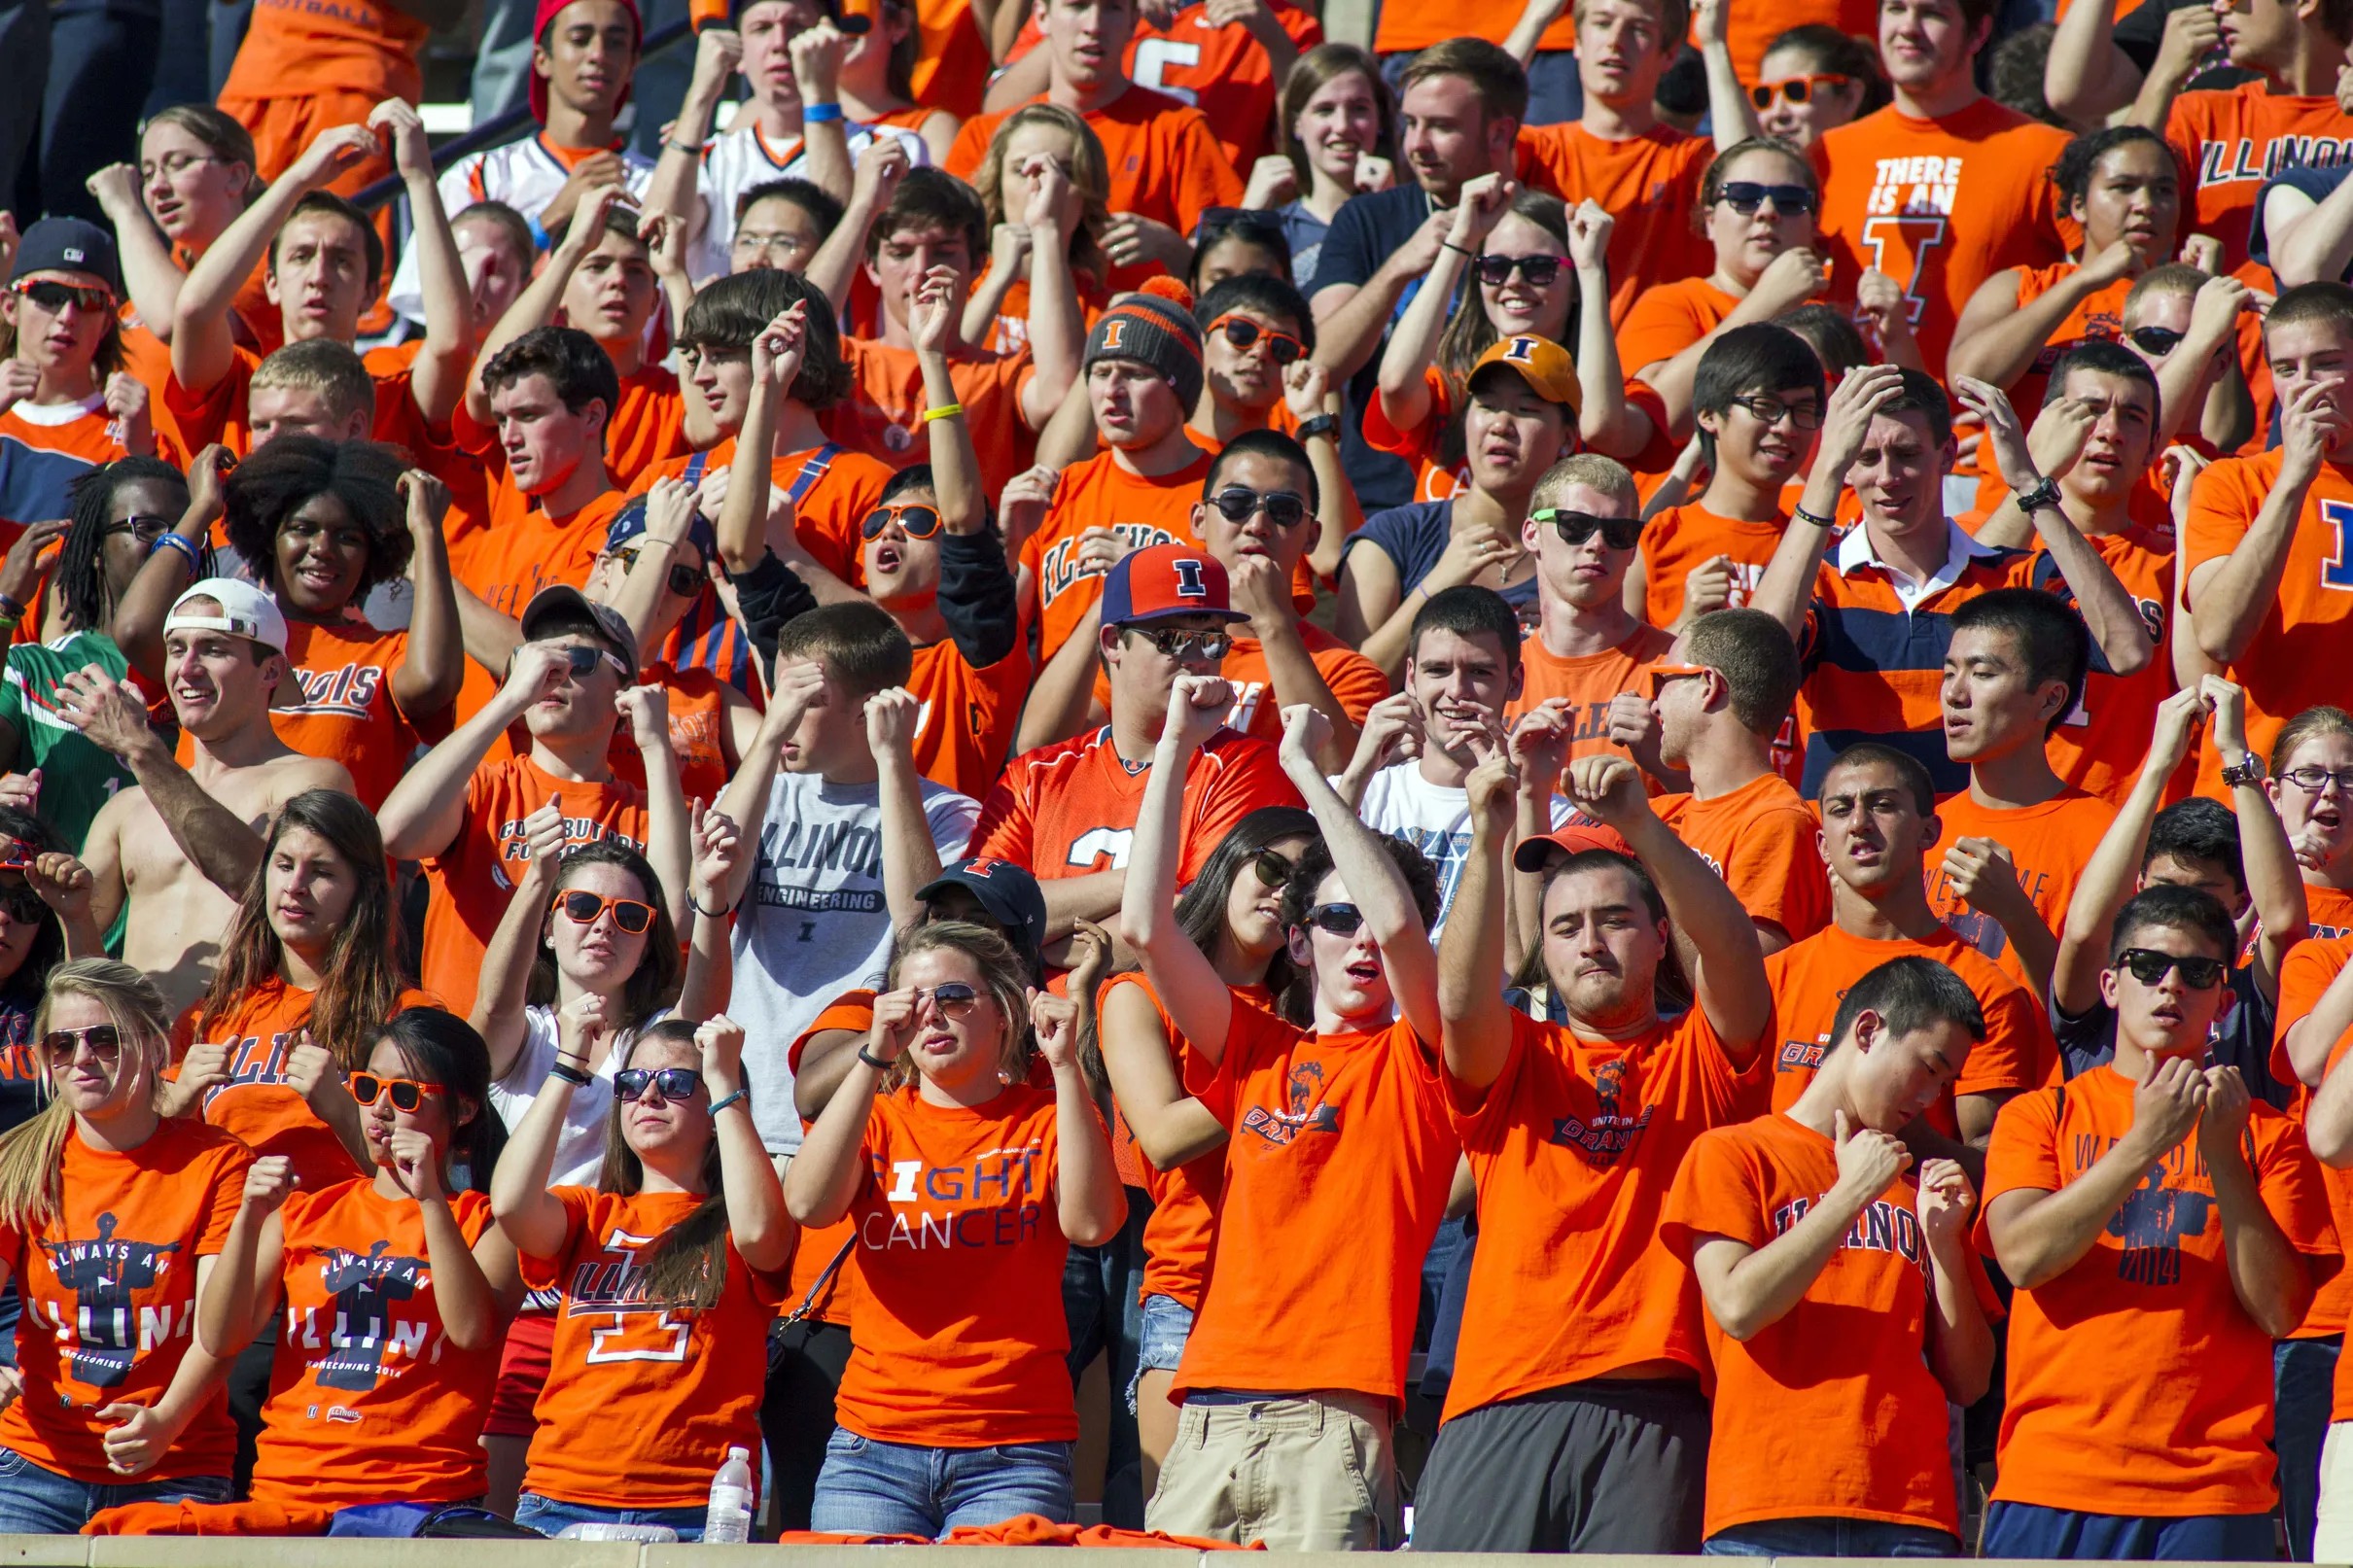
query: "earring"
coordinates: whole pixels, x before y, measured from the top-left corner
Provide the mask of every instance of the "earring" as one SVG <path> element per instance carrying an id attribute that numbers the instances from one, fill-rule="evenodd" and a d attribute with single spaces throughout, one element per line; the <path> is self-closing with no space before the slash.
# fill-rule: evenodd
<path id="1" fill-rule="evenodd" d="M 996 1075 L 1001 1085 L 1009 1085 L 1012 1081 L 1012 1076 L 1008 1069 L 1001 1067 Z"/>

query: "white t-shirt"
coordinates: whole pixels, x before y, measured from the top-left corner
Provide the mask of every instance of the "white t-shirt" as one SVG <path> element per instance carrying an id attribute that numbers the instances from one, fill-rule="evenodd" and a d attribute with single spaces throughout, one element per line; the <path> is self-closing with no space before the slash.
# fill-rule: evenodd
<path id="1" fill-rule="evenodd" d="M 744 1066 L 755 1121 L 770 1153 L 796 1151 L 802 1138 L 787 1058 L 790 1045 L 830 1002 L 846 991 L 881 985 L 894 934 L 884 896 L 879 785 L 827 784 L 820 775 L 784 773 L 776 779 L 760 833 L 752 880 L 737 914 L 732 940 L 734 970 L 728 1015 L 746 1030 Z M 962 856 L 980 811 L 978 802 L 927 780 L 922 787 L 929 827 L 943 863 Z"/>
<path id="2" fill-rule="evenodd" d="M 780 145 L 771 143 L 758 132 L 755 117 L 748 116 L 742 124 L 706 142 L 698 173 L 697 190 L 705 204 L 706 221 L 688 258 L 689 270 L 697 284 L 730 272 L 730 255 L 738 200 L 753 188 L 780 179 L 809 177 L 804 139 L 794 138 Z M 851 166 L 881 137 L 895 137 L 905 151 L 911 168 L 931 163 L 929 149 L 917 132 L 897 127 L 881 127 L 851 122 L 843 126 Z"/>
<path id="3" fill-rule="evenodd" d="M 602 1165 L 607 1130 L 615 1094 L 614 1079 L 638 1030 L 617 1034 L 587 1085 L 574 1089 L 551 1168 L 549 1184 L 595 1187 Z M 559 1040 L 556 1009 L 533 1004 L 524 1010 L 525 1038 L 507 1075 L 490 1085 L 491 1102 L 511 1135 L 536 1100 L 557 1057 Z M 647 1021 L 649 1026 L 669 1017 L 671 1010 L 664 1007 Z"/>
<path id="4" fill-rule="evenodd" d="M 1357 815 L 1375 831 L 1406 839 L 1422 851 L 1437 868 L 1439 879 L 1439 916 L 1429 934 L 1434 941 L 1450 913 L 1470 848 L 1471 832 L 1466 789 L 1434 784 L 1422 776 L 1418 760 L 1407 760 L 1378 771 L 1368 782 Z M 1554 795 L 1551 823 L 1557 828 L 1568 819 L 1573 809 L 1564 797 Z"/>

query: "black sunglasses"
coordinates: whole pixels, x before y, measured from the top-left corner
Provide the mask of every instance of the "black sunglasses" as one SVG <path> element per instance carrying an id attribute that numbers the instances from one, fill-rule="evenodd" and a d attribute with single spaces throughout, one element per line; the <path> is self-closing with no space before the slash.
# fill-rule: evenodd
<path id="1" fill-rule="evenodd" d="M 2161 983 L 2169 971 L 2178 967 L 2185 985 L 2193 991 L 2213 990 L 2222 980 L 2226 966 L 2223 960 L 2209 958 L 2177 956 L 2153 950 L 2134 948 L 2120 953 L 2117 962 L 2143 985 L 2154 986 Z"/>
<path id="2" fill-rule="evenodd" d="M 581 679 L 594 671 L 600 662 L 610 663 L 616 671 L 626 675 L 626 669 L 610 650 L 574 645 L 563 649 L 573 679 Z"/>
<path id="3" fill-rule="evenodd" d="M 1286 530 L 1296 527 L 1307 517 L 1305 499 L 1290 491 L 1258 492 L 1239 485 L 1221 488 L 1211 500 L 1211 504 L 1228 522 L 1243 523 L 1261 508 L 1278 528 Z"/>
<path id="4" fill-rule="evenodd" d="M 2186 332 L 2157 326 L 2146 326 L 2132 330 L 2126 334 L 2134 344 L 2152 356 L 2162 357 L 2170 353 L 2186 337 Z"/>
<path id="5" fill-rule="evenodd" d="M 1259 851 L 1250 863 L 1258 881 L 1266 888 L 1276 888 L 1285 883 L 1293 870 L 1293 861 L 1275 851 L 1270 849 Z"/>
<path id="6" fill-rule="evenodd" d="M 1583 546 L 1598 530 L 1606 546 L 1618 550 L 1632 549 L 1637 544 L 1643 522 L 1639 517 L 1597 517 L 1580 511 L 1549 506 L 1530 513 L 1531 520 L 1540 524 L 1551 522 L 1563 541 L 1572 546 Z"/>
<path id="7" fill-rule="evenodd" d="M 1245 317 L 1229 314 L 1212 323 L 1210 330 L 1221 331 L 1229 344 L 1238 350 L 1248 350 L 1263 336 L 1268 339 L 1270 355 L 1278 365 L 1286 366 L 1299 361 L 1306 353 L 1305 345 L 1299 338 L 1261 325 Z"/>
<path id="8" fill-rule="evenodd" d="M 1479 281 L 1491 287 L 1499 287 L 1507 283 L 1515 271 L 1520 272 L 1531 287 L 1549 288 L 1557 279 L 1565 261 L 1561 257 L 1532 255 L 1519 257 L 1484 254 L 1475 261 L 1475 271 Z"/>
<path id="9" fill-rule="evenodd" d="M 1197 659 L 1212 661 L 1220 660 L 1232 649 L 1233 638 L 1226 632 L 1208 632 L 1145 626 L 1133 626 L 1126 628 L 1145 641 L 1164 656 L 1182 661 Z"/>
<path id="10" fill-rule="evenodd" d="M 912 539 L 928 539 L 938 533 L 942 525 L 941 513 L 934 506 L 921 504 L 893 504 L 879 506 L 867 514 L 860 526 L 861 539 L 868 540 L 878 538 L 895 518 L 903 534 Z"/>
<path id="11" fill-rule="evenodd" d="M 650 1087 L 658 1089 L 663 1100 L 681 1102 L 690 1099 L 703 1083 L 699 1071 L 689 1067 L 667 1067 L 659 1069 L 626 1068 L 615 1073 L 614 1081 L 616 1096 L 625 1102 L 635 1102 L 645 1098 Z"/>
<path id="12" fill-rule="evenodd" d="M 1741 216 L 1751 216 L 1757 212 L 1765 199 L 1770 197 L 1779 215 L 1788 216 L 1810 213 L 1816 210 L 1817 199 L 1814 193 L 1804 186 L 1738 181 L 1726 183 L 1719 191 L 1718 198 Z"/>
<path id="13" fill-rule="evenodd" d="M 79 287 L 49 280 L 38 280 L 16 284 L 13 291 L 49 313 L 60 313 L 70 304 L 77 304 L 87 312 L 111 312 L 114 306 L 112 295 L 104 289 Z"/>
<path id="14" fill-rule="evenodd" d="M 704 579 L 703 575 L 693 568 L 681 563 L 673 563 L 667 570 L 667 587 L 672 594 L 685 597 L 697 593 Z M 624 573 L 633 571 L 636 562 L 643 549 L 642 545 L 630 544 L 615 548 L 611 553 L 620 561 Z"/>
<path id="15" fill-rule="evenodd" d="M 1353 937 L 1362 926 L 1364 918 L 1359 908 L 1352 903 L 1329 903 L 1316 906 L 1309 911 L 1307 919 L 1309 924 L 1338 936 Z"/>
<path id="16" fill-rule="evenodd" d="M 49 1030 L 42 1043 L 52 1065 L 69 1064 L 76 1055 L 79 1044 L 86 1042 L 94 1058 L 101 1062 L 112 1062 L 119 1059 L 122 1041 L 120 1028 L 112 1023 L 79 1029 L 61 1028 Z"/>

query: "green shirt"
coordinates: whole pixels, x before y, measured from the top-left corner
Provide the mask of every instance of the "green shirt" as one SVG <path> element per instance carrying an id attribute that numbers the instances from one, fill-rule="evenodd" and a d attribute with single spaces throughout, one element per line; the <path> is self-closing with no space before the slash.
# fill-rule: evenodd
<path id="1" fill-rule="evenodd" d="M 106 634 L 82 630 L 46 645 L 17 645 L 7 650 L 4 681 L 0 681 L 0 716 L 16 728 L 18 746 L 7 768 L 19 773 L 41 768 L 43 776 L 37 813 L 58 832 L 60 844 L 80 854 L 94 817 L 110 798 L 134 783 L 128 770 L 110 752 L 90 742 L 58 715 L 57 686 L 66 676 L 94 664 L 117 681 L 128 679 L 127 659 Z"/>

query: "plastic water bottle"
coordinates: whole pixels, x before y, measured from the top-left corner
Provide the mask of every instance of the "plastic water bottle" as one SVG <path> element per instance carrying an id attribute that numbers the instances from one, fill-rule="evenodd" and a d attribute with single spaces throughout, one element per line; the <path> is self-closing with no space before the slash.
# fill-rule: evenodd
<path id="1" fill-rule="evenodd" d="M 744 1446 L 729 1446 L 725 1462 L 718 1469 L 712 1483 L 703 1536 L 704 1544 L 740 1544 L 748 1542 L 751 1519 L 752 1479 L 748 1464 L 749 1452 Z"/>

